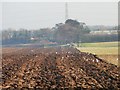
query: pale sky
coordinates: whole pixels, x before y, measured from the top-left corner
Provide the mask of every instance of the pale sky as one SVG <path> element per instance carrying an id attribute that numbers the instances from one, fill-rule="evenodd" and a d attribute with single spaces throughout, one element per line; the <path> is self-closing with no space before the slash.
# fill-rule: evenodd
<path id="1" fill-rule="evenodd" d="M 2 26 L 3 29 L 11 28 L 16 29 L 22 28 L 31 29 L 36 29 L 49 27 L 53 27 L 58 23 L 64 23 L 65 21 L 65 3 L 63 2 L 6 2 L 2 3 L 2 7 L 0 3 L 0 8 L 2 8 Z M 68 14 L 69 18 L 75 19 L 79 21 L 84 22 L 88 25 L 117 25 L 118 23 L 118 3 L 116 2 L 69 2 L 68 5 Z M 1 11 L 0 13 L 1 15 Z M 1 22 L 0 24 L 1 26 Z"/>

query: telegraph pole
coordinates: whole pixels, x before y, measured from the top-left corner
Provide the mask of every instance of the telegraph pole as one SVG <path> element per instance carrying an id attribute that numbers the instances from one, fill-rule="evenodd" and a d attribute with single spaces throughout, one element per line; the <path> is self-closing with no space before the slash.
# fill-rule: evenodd
<path id="1" fill-rule="evenodd" d="M 65 22 L 68 18 L 68 3 L 66 1 L 65 6 Z"/>

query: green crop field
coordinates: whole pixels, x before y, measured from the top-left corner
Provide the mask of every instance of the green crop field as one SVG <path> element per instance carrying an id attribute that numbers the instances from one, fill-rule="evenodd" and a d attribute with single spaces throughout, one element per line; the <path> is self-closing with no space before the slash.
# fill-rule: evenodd
<path id="1" fill-rule="evenodd" d="M 118 55 L 118 47 L 78 47 L 79 50 L 85 52 L 87 52 L 99 55 L 110 55 L 108 54 L 114 55 Z"/>
<path id="2" fill-rule="evenodd" d="M 118 65 L 118 55 L 119 57 L 118 48 L 118 42 L 100 42 L 96 43 L 85 43 L 75 44 L 75 47 L 78 49 L 83 52 L 87 52 L 92 53 L 98 55 L 98 57 L 99 57 L 110 63 L 117 65 Z"/>
<path id="3" fill-rule="evenodd" d="M 104 42 L 92 43 L 84 43 L 78 44 L 82 47 L 118 47 L 118 42 L 117 41 L 115 42 Z"/>

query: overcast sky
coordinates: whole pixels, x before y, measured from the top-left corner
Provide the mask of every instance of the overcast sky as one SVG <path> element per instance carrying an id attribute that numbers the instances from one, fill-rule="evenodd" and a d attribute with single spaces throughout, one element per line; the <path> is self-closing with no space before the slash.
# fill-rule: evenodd
<path id="1" fill-rule="evenodd" d="M 65 19 L 65 3 L 63 2 L 6 2 L 2 3 L 2 25 L 3 29 L 12 28 L 17 29 L 21 28 L 32 29 L 36 29 L 55 26 L 55 24 L 60 23 L 64 23 Z M 74 2 L 76 3 L 73 2 L 69 3 L 68 4 L 68 14 L 69 18 L 75 19 L 79 21 L 84 22 L 88 25 L 117 25 L 118 23 L 118 3 L 116 2 Z"/>

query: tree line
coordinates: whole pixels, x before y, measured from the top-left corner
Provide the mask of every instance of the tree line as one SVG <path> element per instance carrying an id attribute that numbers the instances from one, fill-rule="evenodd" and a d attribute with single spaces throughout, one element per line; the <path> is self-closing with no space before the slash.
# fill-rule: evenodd
<path id="1" fill-rule="evenodd" d="M 117 35 L 92 35 L 90 34 L 90 30 L 85 23 L 81 22 L 79 22 L 76 20 L 69 19 L 64 22 L 66 23 L 60 23 L 56 24 L 53 28 L 43 28 L 36 30 L 19 29 L 19 30 L 15 31 L 17 30 L 3 30 L 2 33 L 2 42 L 3 46 L 5 44 L 22 44 L 20 43 L 24 44 L 38 42 L 44 40 L 51 42 L 55 42 L 59 44 L 75 43 L 82 42 L 89 42 L 110 41 L 117 40 Z"/>

